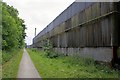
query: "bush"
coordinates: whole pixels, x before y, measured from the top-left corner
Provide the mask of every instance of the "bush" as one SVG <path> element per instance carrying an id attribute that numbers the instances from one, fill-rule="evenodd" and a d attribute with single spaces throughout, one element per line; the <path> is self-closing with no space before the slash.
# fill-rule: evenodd
<path id="1" fill-rule="evenodd" d="M 46 56 L 50 56 L 53 52 L 53 47 L 49 40 L 46 40 L 46 42 L 43 47 L 44 52 L 45 50 Z"/>
<path id="2" fill-rule="evenodd" d="M 54 51 L 53 48 L 53 47 L 52 43 L 48 40 L 46 40 L 46 44 L 45 42 L 43 49 L 45 52 L 45 56 L 47 56 L 49 58 L 56 58 L 62 56 L 63 56 L 65 55 Z"/>

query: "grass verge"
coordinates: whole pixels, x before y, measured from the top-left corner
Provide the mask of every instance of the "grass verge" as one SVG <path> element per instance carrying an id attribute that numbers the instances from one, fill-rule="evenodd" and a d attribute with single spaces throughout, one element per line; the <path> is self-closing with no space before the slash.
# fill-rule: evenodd
<path id="1" fill-rule="evenodd" d="M 13 52 L 14 54 L 14 56 L 10 59 L 8 60 L 10 61 L 4 62 L 4 64 L 2 66 L 2 78 L 16 78 L 17 76 L 19 66 L 22 56 L 23 52 L 22 48 L 21 50 L 17 50 Z"/>
<path id="2" fill-rule="evenodd" d="M 0 50 L 0 80 L 2 77 L 2 50 Z"/>
<path id="3" fill-rule="evenodd" d="M 31 49 L 27 49 L 28 53 L 29 53 L 32 60 L 39 73 L 42 78 L 118 78 L 120 75 L 118 75 L 118 71 L 112 70 L 106 66 L 105 65 L 101 65 L 95 64 L 93 60 L 91 59 L 85 59 L 80 57 L 74 56 L 67 56 L 54 58 L 50 59 L 52 58 L 47 58 L 44 54 L 44 52 Z"/>

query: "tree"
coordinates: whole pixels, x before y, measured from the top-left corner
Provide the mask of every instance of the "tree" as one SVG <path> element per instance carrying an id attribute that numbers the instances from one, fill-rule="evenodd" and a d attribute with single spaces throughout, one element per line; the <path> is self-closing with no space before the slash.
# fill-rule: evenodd
<path id="1" fill-rule="evenodd" d="M 2 41 L 2 5 L 0 0 L 0 51 L 2 47 L 1 45 Z"/>
<path id="2" fill-rule="evenodd" d="M 25 31 L 26 27 L 25 28 L 24 20 L 23 20 L 20 18 L 18 16 L 19 13 L 18 13 L 17 9 L 16 9 L 12 6 L 7 5 L 6 3 L 2 2 L 2 49 L 5 50 L 10 50 L 12 48 L 16 48 L 14 49 L 18 48 L 22 48 L 24 44 L 24 40 L 26 35 Z"/>

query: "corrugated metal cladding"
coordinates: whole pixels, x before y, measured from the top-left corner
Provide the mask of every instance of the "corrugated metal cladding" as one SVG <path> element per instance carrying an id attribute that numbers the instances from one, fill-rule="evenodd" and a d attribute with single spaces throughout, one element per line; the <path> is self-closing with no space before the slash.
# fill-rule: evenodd
<path id="1" fill-rule="evenodd" d="M 36 47 L 42 47 L 46 41 L 46 40 L 50 40 L 52 43 L 54 47 L 66 48 L 70 47 L 74 48 L 81 47 L 104 47 L 115 46 L 119 46 L 120 44 L 120 38 L 119 36 L 120 34 L 118 30 L 120 30 L 120 25 L 118 21 L 120 18 L 120 11 L 119 6 L 120 8 L 120 2 L 113 3 L 111 2 L 91 2 L 75 2 L 72 4 L 58 16 L 45 28 L 33 39 L 33 46 Z"/>
<path id="2" fill-rule="evenodd" d="M 36 38 L 41 36 L 47 32 L 51 31 L 54 27 L 58 27 L 56 26 L 62 23 L 70 18 L 78 12 L 82 11 L 83 10 L 87 7 L 93 4 L 94 3 L 89 3 L 91 2 L 87 3 L 83 2 L 79 3 L 80 2 L 73 2 L 75 3 L 71 4 L 71 6 L 70 6 L 65 10 L 58 16 L 57 15 L 56 19 L 52 20 L 54 21 L 52 22 L 37 35 L 39 36 L 36 36 Z"/>

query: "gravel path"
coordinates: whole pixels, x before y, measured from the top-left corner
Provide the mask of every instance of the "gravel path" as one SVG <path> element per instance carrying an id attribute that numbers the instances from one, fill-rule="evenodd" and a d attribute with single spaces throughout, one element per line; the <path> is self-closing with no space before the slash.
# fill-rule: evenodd
<path id="1" fill-rule="evenodd" d="M 20 62 L 18 74 L 18 78 L 40 78 L 39 74 L 31 60 L 29 56 L 29 55 L 25 49 L 24 50 L 24 51 L 21 62 Z"/>

